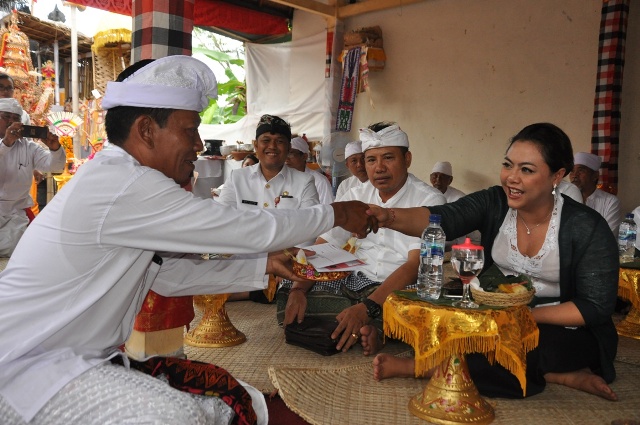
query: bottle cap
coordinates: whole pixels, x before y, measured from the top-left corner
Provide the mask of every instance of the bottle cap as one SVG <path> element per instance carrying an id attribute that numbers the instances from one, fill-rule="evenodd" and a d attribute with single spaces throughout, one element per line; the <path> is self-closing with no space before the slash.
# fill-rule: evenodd
<path id="1" fill-rule="evenodd" d="M 466 238 L 463 244 L 455 245 L 452 246 L 452 249 L 463 249 L 480 250 L 484 250 L 484 247 L 483 247 L 479 245 L 475 245 L 471 242 L 470 238 Z"/>
<path id="2" fill-rule="evenodd" d="M 430 222 L 437 223 L 441 223 L 441 215 L 437 214 L 430 214 L 429 219 Z"/>

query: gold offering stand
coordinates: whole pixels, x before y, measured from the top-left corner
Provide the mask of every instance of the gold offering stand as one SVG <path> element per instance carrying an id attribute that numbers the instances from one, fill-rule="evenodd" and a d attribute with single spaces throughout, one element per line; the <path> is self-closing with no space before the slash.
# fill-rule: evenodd
<path id="1" fill-rule="evenodd" d="M 185 344 L 197 347 L 207 347 L 211 348 L 228 347 L 238 345 L 246 341 L 246 336 L 231 323 L 226 311 L 225 304 L 231 294 L 216 294 L 214 295 L 204 295 L 194 296 L 194 304 L 203 309 L 203 314 L 200 322 L 187 333 L 184 339 Z"/>
<path id="2" fill-rule="evenodd" d="M 624 319 L 617 324 L 616 328 L 619 335 L 636 339 L 640 339 L 640 268 L 626 268 L 622 264 L 619 272 L 618 295 L 622 298 L 626 299 L 631 302 L 631 309 Z M 640 260 L 636 263 L 640 267 Z"/>
<path id="3" fill-rule="evenodd" d="M 419 377 L 434 371 L 424 390 L 410 400 L 408 408 L 413 415 L 430 422 L 442 424 L 457 424 L 470 423 L 483 424 L 490 423 L 495 417 L 493 407 L 481 397 L 470 376 L 465 357 L 467 353 L 480 352 L 486 355 L 490 362 L 497 362 L 506 368 L 518 378 L 524 394 L 526 386 L 526 353 L 538 345 L 538 329 L 527 307 L 521 306 L 498 309 L 485 308 L 473 309 L 460 309 L 452 307 L 449 300 L 431 302 L 421 301 L 413 291 L 396 291 L 386 299 L 383 309 L 384 332 L 386 336 L 400 339 L 411 345 L 415 352 L 415 376 Z"/>

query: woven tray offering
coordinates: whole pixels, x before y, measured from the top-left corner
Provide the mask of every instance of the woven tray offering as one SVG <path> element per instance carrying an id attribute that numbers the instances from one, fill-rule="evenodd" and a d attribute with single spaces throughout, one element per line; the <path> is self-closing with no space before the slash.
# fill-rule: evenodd
<path id="1" fill-rule="evenodd" d="M 503 307 L 525 305 L 529 304 L 535 295 L 535 289 L 529 277 L 523 274 L 516 276 L 511 275 L 506 276 L 494 265 L 479 277 L 479 288 L 472 285 L 470 289 L 474 300 L 478 303 L 490 306 L 498 306 Z"/>
<path id="2" fill-rule="evenodd" d="M 293 272 L 298 276 L 307 279 L 317 281 L 330 281 L 335 280 L 342 279 L 348 276 L 352 271 L 319 272 L 310 264 L 302 264 L 296 261 L 293 261 Z"/>

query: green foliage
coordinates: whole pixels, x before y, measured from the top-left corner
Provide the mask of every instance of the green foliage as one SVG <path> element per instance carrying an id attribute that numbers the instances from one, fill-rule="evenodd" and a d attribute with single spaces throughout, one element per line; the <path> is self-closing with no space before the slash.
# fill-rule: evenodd
<path id="1" fill-rule="evenodd" d="M 224 124 L 236 122 L 246 115 L 246 81 L 240 81 L 233 71 L 232 66 L 240 67 L 244 67 L 245 60 L 239 56 L 244 56 L 244 52 L 239 49 L 228 51 L 223 51 L 224 43 L 217 35 L 200 30 L 194 31 L 194 35 L 204 39 L 202 44 L 213 45 L 213 49 L 202 47 L 193 47 L 193 53 L 200 53 L 217 62 L 221 65 L 228 80 L 227 81 L 218 83 L 218 88 L 219 100 L 211 100 L 209 106 L 201 114 L 202 123 L 207 124 Z"/>

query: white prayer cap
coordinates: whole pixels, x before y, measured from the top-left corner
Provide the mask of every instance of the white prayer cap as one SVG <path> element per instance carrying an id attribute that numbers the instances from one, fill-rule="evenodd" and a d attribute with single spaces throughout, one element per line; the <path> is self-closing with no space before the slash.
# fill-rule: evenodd
<path id="1" fill-rule="evenodd" d="M 0 111 L 20 115 L 21 117 L 23 109 L 20 104 L 16 99 L 12 98 L 0 98 Z"/>
<path id="2" fill-rule="evenodd" d="M 599 171 L 602 161 L 599 156 L 590 153 L 584 152 L 579 152 L 574 155 L 574 165 L 583 165 L 589 168 L 594 171 Z"/>
<path id="3" fill-rule="evenodd" d="M 355 141 L 348 143 L 345 148 L 345 158 L 347 158 L 351 156 L 352 155 L 362 153 L 362 142 L 360 141 Z"/>
<path id="4" fill-rule="evenodd" d="M 303 153 L 309 153 L 309 149 L 307 141 L 306 141 L 301 137 L 296 137 L 291 140 L 291 149 L 295 149 Z"/>
<path id="5" fill-rule="evenodd" d="M 437 162 L 434 166 L 431 172 L 434 173 L 441 173 L 449 176 L 453 176 L 451 163 L 447 161 L 440 161 L 442 162 Z"/>
<path id="6" fill-rule="evenodd" d="M 210 98 L 217 98 L 217 81 L 211 69 L 204 63 L 189 56 L 176 55 L 160 58 L 139 69 L 121 82 L 108 82 L 105 95 L 100 106 L 105 110 L 119 106 L 176 109 L 200 112 L 208 106 Z"/>
<path id="7" fill-rule="evenodd" d="M 362 151 L 365 152 L 369 149 L 374 148 L 395 146 L 396 147 L 409 147 L 408 135 L 403 131 L 400 128 L 396 123 L 377 132 L 375 132 L 367 128 L 360 129 L 360 137 L 362 144 Z"/>

